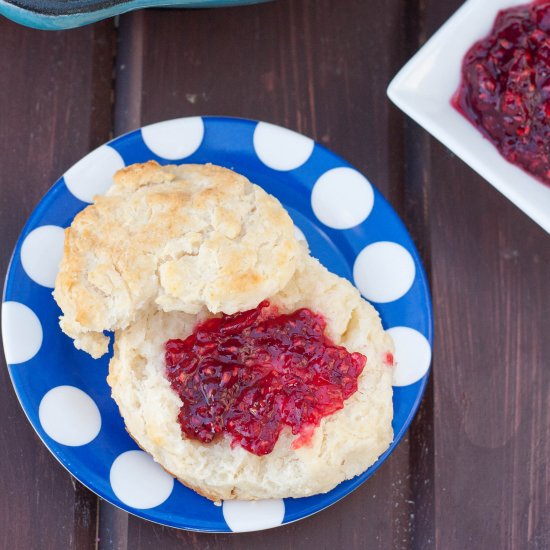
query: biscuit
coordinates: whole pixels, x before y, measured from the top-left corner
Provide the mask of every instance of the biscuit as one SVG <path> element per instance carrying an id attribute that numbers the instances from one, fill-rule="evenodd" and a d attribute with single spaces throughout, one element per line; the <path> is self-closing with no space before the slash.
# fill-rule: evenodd
<path id="1" fill-rule="evenodd" d="M 114 183 L 105 196 L 95 197 L 94 203 L 78 214 L 65 234 L 64 253 L 53 296 L 63 312 L 60 322 L 61 329 L 73 339 L 76 347 L 98 357 L 107 352 L 109 339 L 103 332 L 123 329 L 131 325 L 142 311 L 156 309 L 196 314 L 202 311 L 232 313 L 256 307 L 261 300 L 280 291 L 288 282 L 295 271 L 298 248 L 291 219 L 278 201 L 242 176 L 230 170 L 212 165 L 161 166 L 153 161 L 130 166 L 114 174 Z"/>
<path id="2" fill-rule="evenodd" d="M 392 425 L 392 367 L 386 363 L 387 354 L 393 351 L 392 339 L 384 332 L 378 314 L 349 282 L 329 272 L 305 250 L 300 250 L 297 268 L 287 285 L 269 300 L 284 314 L 306 307 L 323 315 L 327 322 L 327 335 L 337 344 L 366 355 L 367 363 L 358 381 L 358 391 L 345 401 L 344 408 L 324 418 L 315 430 L 310 444 L 293 450 L 292 443 L 295 438 L 288 427 L 284 428 L 272 452 L 264 456 L 257 456 L 238 446 L 232 449 L 228 437 L 222 437 L 208 444 L 184 437 L 177 419 L 182 402 L 165 375 L 164 346 L 169 338 L 185 338 L 204 317 L 204 313 L 163 312 L 149 308 L 131 327 L 116 332 L 114 356 L 110 363 L 108 382 L 130 434 L 142 448 L 151 454 L 155 460 L 185 484 L 211 500 L 301 497 L 329 491 L 341 482 L 365 471 L 387 449 L 393 438 Z"/>

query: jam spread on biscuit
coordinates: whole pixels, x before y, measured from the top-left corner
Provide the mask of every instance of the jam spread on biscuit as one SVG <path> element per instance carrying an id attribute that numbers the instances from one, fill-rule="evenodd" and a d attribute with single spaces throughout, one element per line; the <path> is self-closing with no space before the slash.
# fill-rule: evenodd
<path id="1" fill-rule="evenodd" d="M 300 309 L 290 314 L 281 314 L 265 300 L 256 309 L 209 319 L 197 326 L 188 338 L 169 340 L 165 346 L 166 372 L 171 385 L 183 402 L 179 415 L 180 427 L 186 436 L 207 443 L 224 434 L 231 436 L 232 446 L 240 445 L 248 451 L 257 455 L 266 455 L 272 451 L 284 426 L 289 426 L 294 434 L 299 436 L 292 445 L 296 448 L 308 442 L 322 418 L 342 409 L 345 401 L 357 390 L 358 379 L 366 363 L 366 357 L 359 353 L 349 353 L 344 347 L 335 345 L 325 334 L 326 322 L 322 316 L 307 309 Z"/>
<path id="2" fill-rule="evenodd" d="M 508 161 L 519 166 L 546 184 L 550 185 L 550 0 L 538 1 L 499 12 L 490 35 L 473 45 L 464 58 L 462 68 L 462 82 L 452 101 L 454 107 L 479 129 L 497 148 Z"/>

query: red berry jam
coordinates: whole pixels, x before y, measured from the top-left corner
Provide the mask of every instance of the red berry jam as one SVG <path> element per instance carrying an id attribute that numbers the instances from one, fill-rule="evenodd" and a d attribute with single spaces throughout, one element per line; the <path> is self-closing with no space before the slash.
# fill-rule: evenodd
<path id="1" fill-rule="evenodd" d="M 487 37 L 474 44 L 464 58 L 462 68 L 462 82 L 452 101 L 454 106 L 488 138 L 508 161 L 519 166 L 546 184 L 550 183 L 550 2 L 546 0 L 515 7 L 499 12 L 491 32 Z"/>
<path id="2" fill-rule="evenodd" d="M 294 443 L 295 448 L 307 443 L 321 419 L 343 408 L 345 400 L 357 391 L 357 381 L 366 363 L 366 357 L 358 353 L 350 353 L 343 347 L 333 344 L 325 334 L 326 323 L 322 316 L 307 309 L 301 309 L 291 314 L 278 314 L 277 310 L 264 300 L 255 310 L 210 319 L 198 325 L 186 340 L 174 339 L 167 342 L 165 348 L 166 372 L 171 385 L 183 402 L 178 418 L 183 432 L 187 437 L 209 443 L 226 432 L 231 438 L 232 446 L 239 445 L 255 455 L 266 455 L 272 451 L 284 426 L 291 427 L 292 433 L 299 436 Z"/>

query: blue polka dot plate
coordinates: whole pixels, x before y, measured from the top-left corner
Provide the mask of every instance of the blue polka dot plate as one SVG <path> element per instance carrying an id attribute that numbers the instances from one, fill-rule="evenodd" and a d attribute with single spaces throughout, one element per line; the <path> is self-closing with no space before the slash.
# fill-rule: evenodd
<path id="1" fill-rule="evenodd" d="M 399 443 L 415 414 L 425 387 L 431 358 L 432 329 L 431 306 L 427 281 L 418 253 L 406 229 L 389 204 L 362 174 L 336 155 L 306 137 L 286 129 L 262 122 L 218 117 L 194 117 L 161 122 L 124 135 L 99 148 L 80 160 L 51 188 L 30 217 L 15 248 L 6 281 L 2 311 L 2 332 L 9 371 L 20 402 L 40 438 L 72 475 L 104 499 L 140 517 L 169 526 L 199 531 L 222 532 L 259 530 L 299 520 L 321 510 L 341 499 L 368 479 Z M 220 164 L 238 171 L 280 199 L 294 220 L 298 237 L 307 240 L 312 252 L 327 268 L 355 283 L 365 297 L 375 305 L 395 341 L 397 366 L 394 381 L 394 442 L 372 467 L 360 476 L 341 484 L 329 493 L 306 498 L 262 501 L 256 503 L 228 501 L 218 506 L 175 481 L 129 438 L 106 381 L 108 358 L 95 360 L 74 348 L 71 340 L 61 333 L 57 323 L 60 312 L 51 295 L 63 246 L 63 228 L 68 227 L 76 214 L 110 186 L 113 173 L 123 166 L 152 159 L 162 164 L 187 162 Z"/>

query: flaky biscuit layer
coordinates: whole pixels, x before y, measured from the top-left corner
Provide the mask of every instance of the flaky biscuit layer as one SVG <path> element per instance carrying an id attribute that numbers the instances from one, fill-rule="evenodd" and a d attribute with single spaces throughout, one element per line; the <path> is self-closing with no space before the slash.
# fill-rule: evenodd
<path id="1" fill-rule="evenodd" d="M 66 231 L 64 254 L 53 294 L 63 313 L 60 322 L 62 330 L 73 338 L 76 346 L 98 358 L 107 351 L 109 340 L 102 332 L 127 328 L 144 311 L 152 308 L 196 314 L 202 310 L 229 313 L 253 308 L 263 299 L 281 290 L 294 273 L 298 248 L 291 219 L 277 200 L 239 174 L 219 166 L 203 165 L 161 166 L 152 161 L 130 166 L 116 173 L 114 183 L 105 196 L 96 197 L 94 203 L 79 213 Z"/>
<path id="2" fill-rule="evenodd" d="M 329 491 L 341 482 L 365 471 L 388 447 L 392 439 L 392 367 L 386 363 L 386 354 L 393 351 L 393 343 L 382 327 L 378 314 L 349 282 L 329 272 L 302 249 L 296 271 L 287 286 L 270 299 L 283 312 L 290 312 L 305 306 L 321 314 L 327 319 L 327 333 L 335 343 L 367 356 L 367 364 L 359 379 L 359 390 L 346 401 L 343 409 L 323 419 L 314 434 L 311 444 L 295 450 L 291 447 L 294 437 L 289 429 L 284 429 L 273 451 L 267 456 L 256 456 L 238 446 L 232 450 L 227 437 L 206 445 L 183 436 L 177 420 L 182 401 L 172 389 L 165 375 L 164 344 L 169 338 L 185 338 L 203 317 L 179 312 L 168 313 L 150 310 L 128 329 L 116 332 L 114 357 L 111 361 L 108 381 L 130 434 L 142 448 L 151 454 L 157 462 L 188 486 L 212 500 L 302 497 Z"/>

